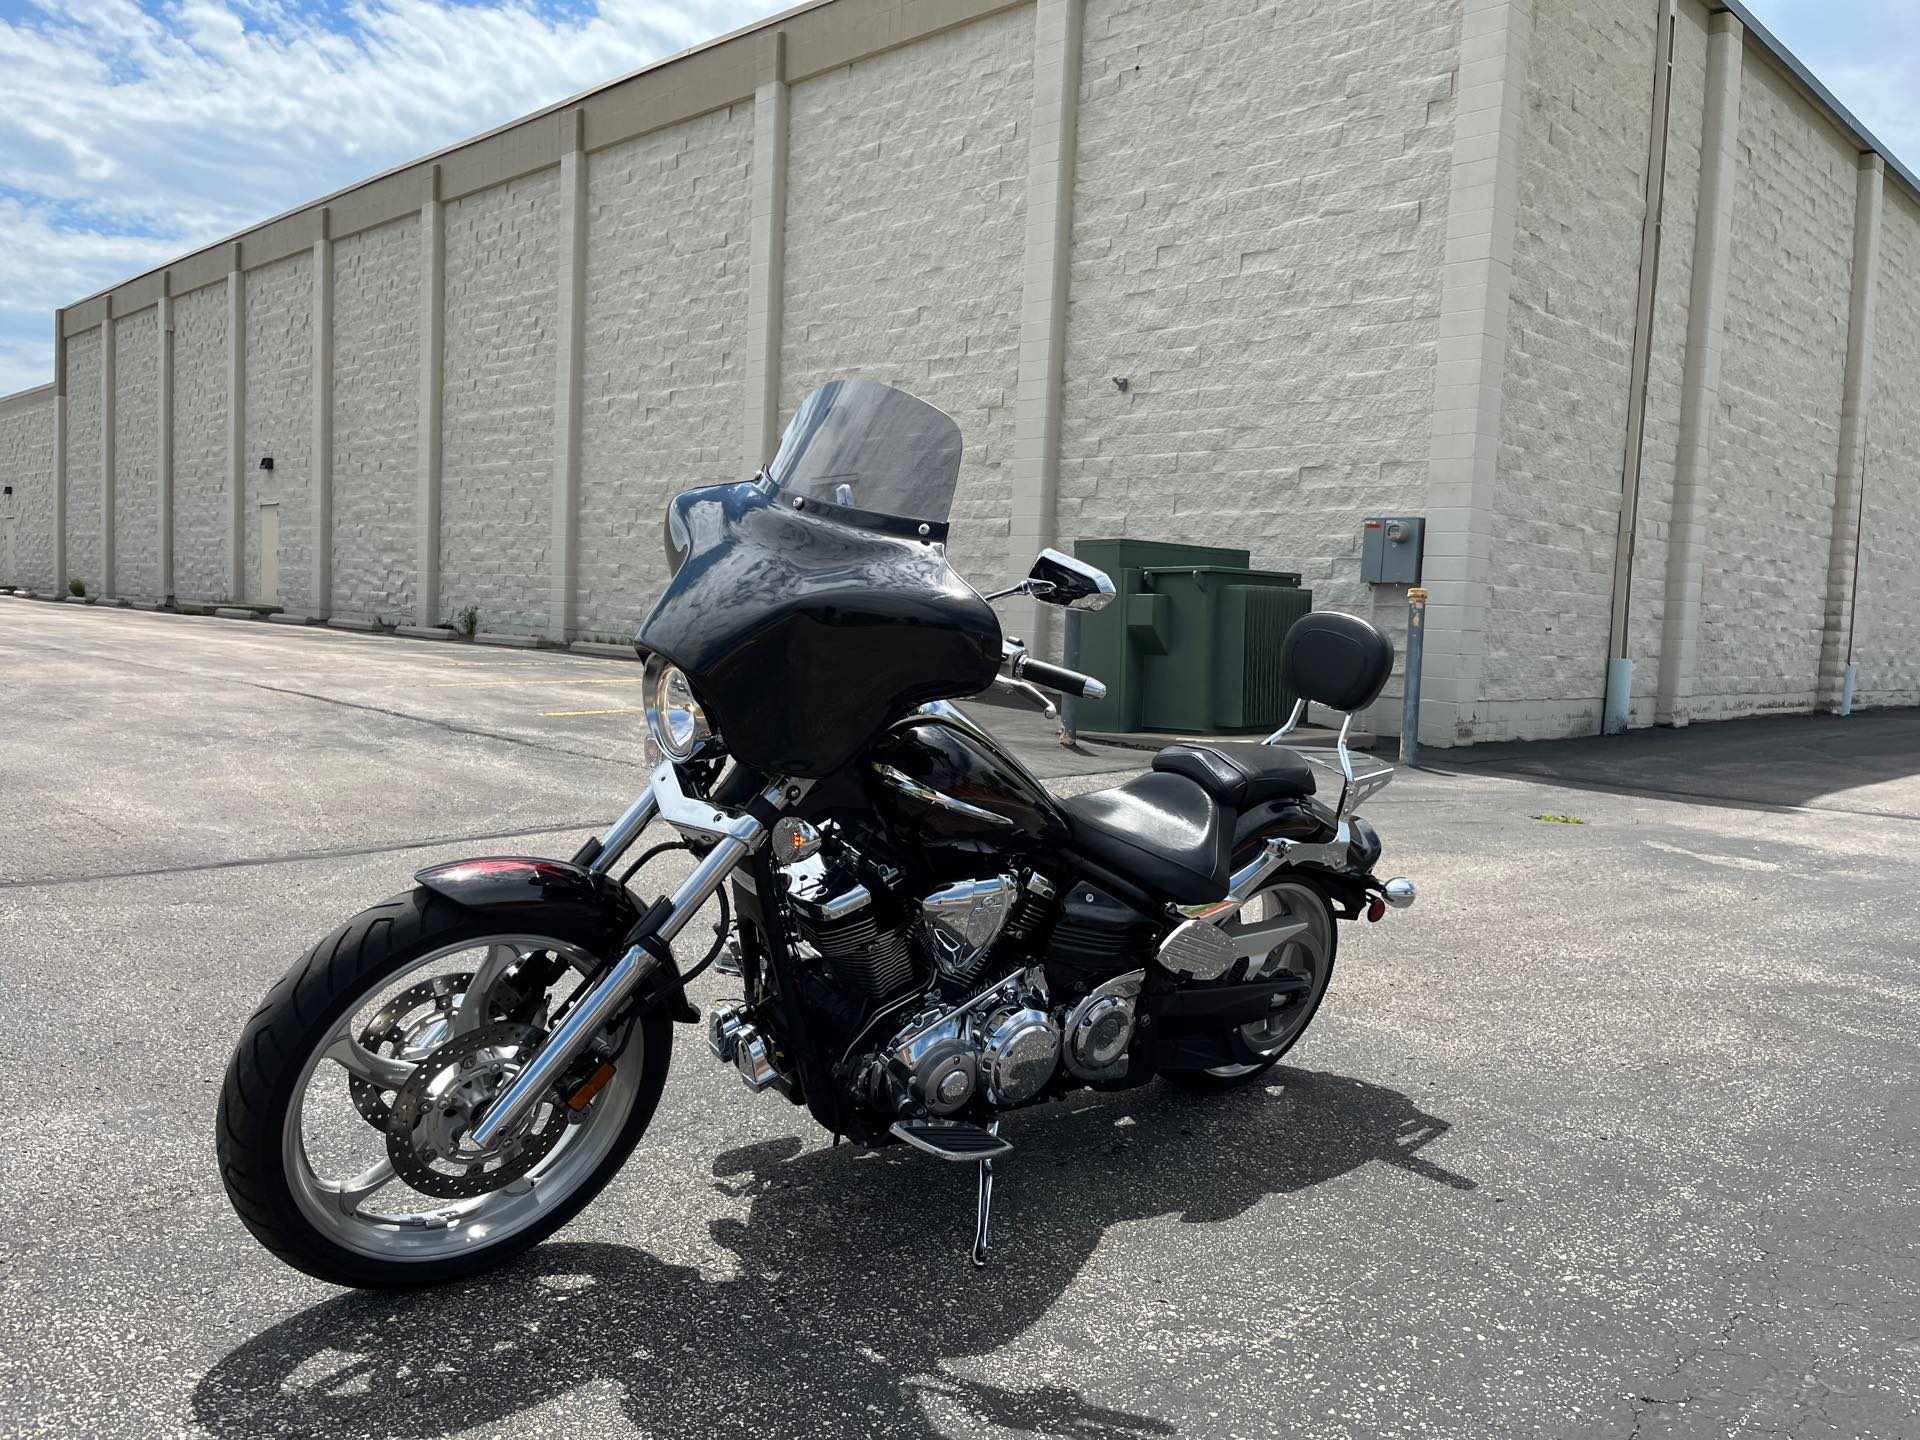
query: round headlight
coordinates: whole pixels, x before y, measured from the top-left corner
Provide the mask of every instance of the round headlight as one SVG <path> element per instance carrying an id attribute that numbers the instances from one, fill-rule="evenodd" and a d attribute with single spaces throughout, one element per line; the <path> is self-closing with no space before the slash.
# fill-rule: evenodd
<path id="1" fill-rule="evenodd" d="M 653 655 L 647 663 L 645 694 L 647 719 L 651 736 L 666 755 L 677 762 L 691 757 L 712 731 L 683 671 Z"/>

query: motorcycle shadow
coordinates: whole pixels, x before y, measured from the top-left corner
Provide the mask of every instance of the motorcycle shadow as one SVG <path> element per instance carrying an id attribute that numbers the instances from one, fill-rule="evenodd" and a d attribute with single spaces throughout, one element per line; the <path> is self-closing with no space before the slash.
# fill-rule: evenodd
<path id="1" fill-rule="evenodd" d="M 1009 1119 L 1017 1152 L 998 1167 L 993 1255 L 984 1271 L 970 1268 L 973 1170 L 904 1152 L 802 1147 L 793 1137 L 742 1147 L 715 1159 L 715 1187 L 749 1214 L 711 1222 L 712 1238 L 733 1256 L 733 1275 L 721 1277 L 614 1244 L 552 1241 L 479 1281 L 404 1296 L 347 1293 L 273 1326 L 221 1359 L 194 1390 L 197 1421 L 217 1435 L 439 1435 L 490 1424 L 572 1391 L 578 1432 L 608 1432 L 620 1420 L 648 1433 L 679 1436 L 941 1435 L 936 1415 L 964 1416 L 967 1427 L 1103 1440 L 1137 1440 L 1176 1433 L 1167 1421 L 1093 1404 L 1066 1385 L 1007 1387 L 957 1374 L 940 1362 L 991 1353 L 1041 1319 L 1072 1287 L 1110 1225 L 1150 1220 L 1214 1224 L 1379 1160 L 1459 1191 L 1476 1185 L 1418 1154 L 1450 1128 L 1396 1091 L 1350 1078 L 1283 1067 L 1265 1089 L 1197 1098 L 1161 1085 L 1111 1094 L 1086 1093 Z M 1199 1263 L 1205 1242 L 1185 1241 Z"/>

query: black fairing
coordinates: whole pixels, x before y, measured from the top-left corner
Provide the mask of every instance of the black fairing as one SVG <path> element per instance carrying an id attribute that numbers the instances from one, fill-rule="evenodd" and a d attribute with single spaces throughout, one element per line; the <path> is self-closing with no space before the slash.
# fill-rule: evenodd
<path id="1" fill-rule="evenodd" d="M 667 525 L 670 559 L 678 562 L 674 577 L 641 626 L 635 643 L 681 667 L 733 756 L 760 770 L 801 778 L 823 778 L 847 763 L 890 722 L 926 701 L 975 694 L 989 686 L 1001 660 L 999 622 L 989 606 L 949 565 L 943 548 L 881 517 L 810 501 L 804 511 L 772 499 L 755 484 L 744 483 L 686 491 L 671 503 Z"/>

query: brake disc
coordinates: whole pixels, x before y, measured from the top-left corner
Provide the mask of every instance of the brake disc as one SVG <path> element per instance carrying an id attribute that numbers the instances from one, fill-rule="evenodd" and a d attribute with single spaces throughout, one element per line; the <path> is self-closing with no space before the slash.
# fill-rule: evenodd
<path id="1" fill-rule="evenodd" d="M 421 1059 L 446 1039 L 460 997 L 474 978 L 469 972 L 433 976 L 397 994 L 371 1019 L 358 1042 L 377 1056 L 411 1061 Z M 374 1128 L 384 1131 L 388 1126 L 390 1106 L 381 1088 L 355 1075 L 348 1079 L 350 1097 L 358 1113 Z"/>
<path id="2" fill-rule="evenodd" d="M 568 1107 L 552 1096 L 543 1115 L 537 1109 L 531 1119 L 490 1148 L 476 1148 L 467 1136 L 476 1115 L 506 1089 L 544 1033 L 535 1026 L 501 1020 L 444 1043 L 423 1059 L 408 1082 L 395 1095 L 385 1127 L 388 1154 L 399 1179 L 420 1192 L 437 1198 L 466 1199 L 500 1189 L 525 1175 L 554 1149 L 569 1125 Z"/>

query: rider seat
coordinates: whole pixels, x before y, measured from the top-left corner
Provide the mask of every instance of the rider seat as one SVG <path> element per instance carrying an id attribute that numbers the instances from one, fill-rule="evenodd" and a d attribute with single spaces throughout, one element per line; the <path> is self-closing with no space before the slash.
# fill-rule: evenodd
<path id="1" fill-rule="evenodd" d="M 1315 612 L 1294 623 L 1283 642 L 1280 657 L 1281 679 L 1300 699 L 1288 724 L 1265 743 L 1179 743 L 1158 752 L 1150 772 L 1114 789 L 1073 797 L 1063 804 L 1075 848 L 1091 861 L 1176 904 L 1207 904 L 1225 897 L 1231 880 L 1231 848 L 1239 813 L 1273 802 L 1306 798 L 1316 791 L 1312 767 L 1296 752 L 1271 744 L 1300 720 L 1308 701 L 1351 714 L 1374 703 L 1391 671 L 1395 653 L 1390 640 L 1367 620 L 1334 612 Z M 1349 770 L 1340 801 L 1343 815 L 1355 780 Z M 1347 765 L 1343 728 L 1339 752 L 1343 768 Z"/>
<path id="2" fill-rule="evenodd" d="M 1164 748 L 1153 758 L 1153 771 L 1184 776 L 1198 784 L 1222 805 L 1239 811 L 1270 801 L 1303 798 L 1316 792 L 1312 767 L 1294 751 L 1281 747 L 1250 743 L 1181 743 Z"/>
<path id="3" fill-rule="evenodd" d="M 1181 904 L 1206 903 L 1223 898 L 1229 885 L 1232 818 L 1202 786 L 1179 774 L 1148 773 L 1113 789 L 1072 797 L 1062 802 L 1076 848 L 1088 858 L 1151 891 Z"/>

